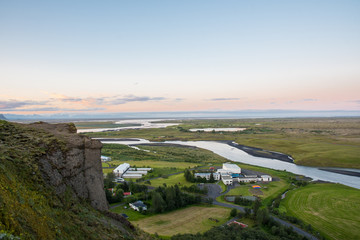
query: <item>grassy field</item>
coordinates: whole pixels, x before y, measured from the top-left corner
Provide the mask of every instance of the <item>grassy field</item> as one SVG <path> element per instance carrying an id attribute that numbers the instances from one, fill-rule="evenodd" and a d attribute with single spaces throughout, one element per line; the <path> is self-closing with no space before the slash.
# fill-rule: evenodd
<path id="1" fill-rule="evenodd" d="M 151 181 L 151 186 L 155 187 L 162 186 L 165 182 L 167 185 L 168 186 L 178 184 L 179 184 L 180 188 L 182 186 L 189 186 L 193 184 L 194 183 L 187 182 L 185 178 L 183 173 L 181 173 L 179 174 L 170 176 L 166 178 L 160 178 L 152 180 Z"/>
<path id="2" fill-rule="evenodd" d="M 198 148 L 181 147 L 165 146 L 138 146 L 140 149 L 147 150 L 150 152 L 138 150 L 125 145 L 117 144 L 104 144 L 102 150 L 102 155 L 111 157 L 113 161 L 142 161 L 149 160 L 153 161 L 174 162 L 183 162 L 203 164 L 221 163 L 227 161 L 226 159 L 207 150 Z"/>
<path id="3" fill-rule="evenodd" d="M 358 239 L 360 235 L 360 190 L 337 184 L 312 184 L 305 187 L 295 190 L 290 191 L 287 195 L 285 199 L 281 204 L 281 209 L 286 209 L 287 213 L 297 217 L 307 223 L 327 237 L 331 239 Z"/>
<path id="4" fill-rule="evenodd" d="M 95 137 L 114 137 L 125 138 L 129 137 L 144 138 L 153 141 L 178 140 L 233 140 L 240 144 L 267 149 L 292 155 L 296 163 L 301 165 L 337 167 L 360 168 L 360 118 L 301 118 L 297 119 L 261 119 L 213 120 L 179 120 L 176 122 L 181 122 L 181 126 L 175 126 L 162 129 L 149 129 L 118 131 L 114 132 L 88 133 L 87 135 Z M 245 127 L 247 130 L 240 132 L 224 132 L 220 133 L 204 132 L 188 132 L 187 129 L 194 128 L 205 128 L 208 127 Z"/>
<path id="5" fill-rule="evenodd" d="M 180 233 L 191 233 L 204 232 L 208 230 L 214 226 L 218 226 L 224 223 L 228 220 L 230 209 L 223 208 L 217 207 L 213 207 L 193 206 L 163 214 L 159 214 L 136 221 L 131 222 L 146 232 L 153 234 L 157 233 L 161 236 L 171 236 Z M 217 219 L 219 223 L 209 219 L 210 218 Z"/>

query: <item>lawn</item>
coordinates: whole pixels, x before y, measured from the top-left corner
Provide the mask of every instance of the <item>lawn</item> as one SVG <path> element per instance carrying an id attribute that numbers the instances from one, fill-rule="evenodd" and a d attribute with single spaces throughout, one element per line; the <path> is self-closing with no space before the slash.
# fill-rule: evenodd
<path id="1" fill-rule="evenodd" d="M 226 222 L 229 217 L 230 209 L 217 207 L 212 207 L 194 206 L 178 210 L 173 211 L 168 213 L 160 214 L 142 219 L 137 221 L 132 221 L 133 224 L 138 226 L 141 229 L 151 234 L 155 234 L 156 233 L 162 236 L 171 236 L 177 234 L 204 232 L 208 230 L 214 226 L 218 226 Z M 210 218 L 217 219 L 219 223 L 209 219 Z"/>
<path id="2" fill-rule="evenodd" d="M 312 184 L 305 187 L 290 191 L 287 195 L 284 201 L 281 202 L 281 209 L 286 209 L 287 213 L 297 217 L 309 224 L 318 231 L 330 239 L 357 239 L 360 235 L 360 190 L 348 187 L 338 184 Z"/>
<path id="3" fill-rule="evenodd" d="M 165 182 L 167 185 L 168 186 L 178 184 L 179 184 L 180 188 L 182 186 L 189 186 L 193 184 L 194 183 L 188 182 L 187 182 L 185 178 L 183 173 L 181 173 L 179 174 L 173 175 L 166 178 L 160 178 L 152 180 L 151 181 L 151 186 L 155 187 L 162 186 Z"/>
<path id="4" fill-rule="evenodd" d="M 124 213 L 129 217 L 128 220 L 130 221 L 134 221 L 142 219 L 149 217 L 149 215 L 145 215 L 138 212 L 130 208 L 128 204 L 125 204 L 125 205 L 110 209 L 111 212 L 117 213 L 119 214 Z"/>

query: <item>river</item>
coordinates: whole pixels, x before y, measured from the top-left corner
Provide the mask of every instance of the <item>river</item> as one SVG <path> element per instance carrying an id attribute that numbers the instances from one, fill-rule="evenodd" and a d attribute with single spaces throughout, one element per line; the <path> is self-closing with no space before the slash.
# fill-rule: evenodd
<path id="1" fill-rule="evenodd" d="M 273 159 L 257 157 L 252 156 L 241 150 L 233 147 L 225 143 L 216 142 L 210 141 L 166 141 L 165 143 L 179 144 L 184 145 L 190 146 L 194 146 L 212 151 L 213 152 L 234 162 L 238 162 L 279 170 L 286 170 L 286 171 L 312 178 L 314 180 L 319 180 L 332 182 L 341 184 L 360 189 L 360 178 L 358 177 L 345 175 L 321 170 L 315 167 L 300 166 L 295 164 Z M 138 139 L 138 141 L 101 141 L 104 143 L 113 143 L 131 145 L 139 144 L 144 143 L 150 143 L 148 140 Z M 357 172 L 360 172 L 360 169 L 346 169 Z"/>

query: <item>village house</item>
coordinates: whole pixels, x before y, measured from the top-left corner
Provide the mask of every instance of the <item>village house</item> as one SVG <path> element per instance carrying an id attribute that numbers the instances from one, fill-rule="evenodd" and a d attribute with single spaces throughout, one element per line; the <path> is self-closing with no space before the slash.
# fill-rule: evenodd
<path id="1" fill-rule="evenodd" d="M 136 211 L 141 211 L 139 210 L 145 211 L 147 210 L 147 206 L 141 201 L 140 200 L 133 203 L 129 203 L 129 206 Z"/>

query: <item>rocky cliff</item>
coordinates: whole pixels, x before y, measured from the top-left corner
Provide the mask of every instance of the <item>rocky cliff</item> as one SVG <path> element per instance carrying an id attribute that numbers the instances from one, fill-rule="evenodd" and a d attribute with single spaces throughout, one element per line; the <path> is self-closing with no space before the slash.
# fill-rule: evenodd
<path id="1" fill-rule="evenodd" d="M 102 145 L 99 141 L 91 139 L 88 137 L 76 134 L 76 129 L 74 125 L 70 124 L 57 124 L 36 123 L 28 125 L 29 127 L 42 130 L 52 134 L 66 143 L 64 146 L 53 149 L 42 156 L 39 160 L 39 164 L 43 178 L 47 184 L 55 188 L 55 192 L 60 196 L 64 195 L 68 187 L 73 190 L 74 197 L 81 199 L 88 199 L 93 207 L 103 211 L 108 209 L 108 204 L 105 195 L 103 181 L 102 167 L 100 158 Z"/>
<path id="2" fill-rule="evenodd" d="M 122 239 L 146 239 L 150 237 L 136 229 L 125 219 L 121 216 L 107 211 L 108 207 L 103 187 L 103 178 L 100 158 L 101 142 L 76 134 L 76 127 L 72 124 L 49 124 L 40 122 L 28 125 L 24 124 L 18 124 L 0 120 L 0 238 L 11 239 Z"/>

